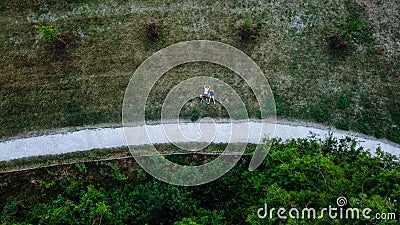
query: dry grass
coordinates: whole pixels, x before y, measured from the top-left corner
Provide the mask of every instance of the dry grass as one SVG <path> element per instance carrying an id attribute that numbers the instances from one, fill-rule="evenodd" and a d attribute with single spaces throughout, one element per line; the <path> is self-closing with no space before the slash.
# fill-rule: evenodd
<path id="1" fill-rule="evenodd" d="M 339 127 L 346 123 L 350 129 L 378 135 L 400 142 L 400 134 L 395 126 L 400 124 L 400 77 L 399 48 L 398 15 L 395 10 L 386 10 L 389 6 L 398 7 L 394 2 L 380 5 L 371 1 L 362 1 L 361 6 L 352 0 L 341 1 L 294 1 L 268 2 L 252 1 L 208 2 L 198 1 L 184 2 L 164 1 L 155 5 L 153 1 L 95 1 L 88 0 L 64 2 L 36 1 L 49 3 L 26 8 L 10 0 L 0 3 L 0 40 L 3 44 L 0 53 L 0 137 L 5 138 L 33 130 L 104 123 L 120 123 L 122 99 L 131 75 L 144 60 L 162 48 L 181 41 L 199 39 L 215 40 L 232 45 L 244 51 L 261 67 L 269 81 L 277 101 L 278 113 L 280 117 L 316 121 Z M 160 105 L 169 88 L 183 79 L 204 73 L 215 74 L 229 81 L 247 100 L 250 115 L 257 116 L 254 100 L 247 88 L 241 88 L 242 82 L 232 73 L 217 66 L 209 66 L 199 63 L 176 68 L 169 72 L 153 91 L 148 119 L 157 119 Z M 51 24 L 63 32 L 71 32 L 75 37 L 73 43 L 65 52 L 56 51 L 40 41 L 34 25 Z M 348 30 L 346 38 L 350 46 L 348 50 L 339 54 L 329 52 L 327 41 L 332 34 Z M 238 34 L 239 28 L 249 18 L 257 27 L 257 34 L 254 41 L 242 43 Z M 146 38 L 145 25 L 153 21 L 160 25 L 160 40 L 149 42 Z M 224 111 L 220 106 L 201 113 L 214 116 L 225 116 Z M 181 113 L 189 117 L 192 107 L 201 107 L 194 104 Z M 346 107 L 339 107 L 344 95 L 349 102 Z M 379 23 L 382 14 L 387 19 Z"/>

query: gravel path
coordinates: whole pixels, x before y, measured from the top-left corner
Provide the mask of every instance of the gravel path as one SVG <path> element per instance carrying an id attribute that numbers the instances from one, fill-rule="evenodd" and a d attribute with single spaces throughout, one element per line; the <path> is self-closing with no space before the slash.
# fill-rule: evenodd
<path id="1" fill-rule="evenodd" d="M 6 161 L 19 158 L 43 155 L 57 154 L 95 149 L 101 149 L 126 146 L 126 142 L 123 128 L 107 128 L 89 129 L 77 131 L 48 135 L 18 139 L 0 142 L 0 161 Z M 304 125 L 296 125 L 280 123 L 276 124 L 275 136 L 285 141 L 294 138 L 305 138 L 310 137 L 311 132 L 323 139 L 327 136 L 330 131 L 326 128 L 317 128 Z M 246 123 L 234 123 L 232 127 L 230 123 L 215 123 L 215 134 L 212 138 L 212 143 L 228 143 L 231 138 L 231 130 L 236 125 L 249 127 L 249 143 L 259 143 L 261 139 L 257 133 L 261 126 L 261 122 L 252 122 Z M 379 140 L 361 135 L 333 129 L 332 131 L 335 138 L 350 136 L 354 137 L 360 142 L 359 145 L 374 152 L 379 145 L 383 151 L 400 156 L 400 146 L 383 140 Z M 147 136 L 143 131 L 143 126 L 130 128 L 132 132 L 136 132 L 137 135 L 130 142 L 138 145 L 154 143 L 169 143 L 169 137 L 164 134 L 162 125 L 148 125 L 147 132 L 152 135 Z M 204 142 L 201 139 L 201 132 L 197 123 L 183 123 L 178 127 L 184 135 L 171 138 L 177 142 L 183 142 L 188 139 L 193 141 Z M 235 134 L 230 142 L 243 142 L 243 138 L 238 138 Z"/>

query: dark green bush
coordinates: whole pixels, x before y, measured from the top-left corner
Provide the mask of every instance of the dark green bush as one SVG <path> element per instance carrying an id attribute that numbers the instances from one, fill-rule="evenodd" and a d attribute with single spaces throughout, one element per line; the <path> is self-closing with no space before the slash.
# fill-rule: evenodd
<path id="1" fill-rule="evenodd" d="M 241 40 L 246 41 L 251 39 L 255 34 L 255 26 L 250 20 L 246 20 L 244 24 L 240 27 L 239 32 L 239 33 Z"/>
<path id="2" fill-rule="evenodd" d="M 318 108 L 314 110 L 314 117 L 316 121 L 320 123 L 324 122 L 328 119 L 328 115 L 326 111 L 325 112 L 322 108 Z"/>
<path id="3" fill-rule="evenodd" d="M 392 141 L 398 143 L 400 143 L 400 127 L 397 125 L 392 125 L 388 131 L 387 138 Z"/>
<path id="4" fill-rule="evenodd" d="M 200 117 L 200 111 L 197 109 L 195 107 L 192 111 L 191 117 L 191 121 L 194 122 L 198 121 Z"/>
<path id="5" fill-rule="evenodd" d="M 0 212 L 0 223 L 10 222 L 14 222 L 17 216 L 18 210 L 19 210 L 20 202 L 16 201 L 10 201 L 9 203 L 8 201 Z"/>
<path id="6" fill-rule="evenodd" d="M 344 130 L 346 130 L 346 131 L 350 129 L 350 126 L 347 120 L 342 119 L 340 120 L 339 120 L 337 124 L 337 128 Z"/>
<path id="7" fill-rule="evenodd" d="M 362 123 L 360 129 L 362 133 L 369 135 L 372 133 L 372 130 L 369 124 L 367 123 Z"/>
<path id="8" fill-rule="evenodd" d="M 329 136 L 325 142 L 312 139 L 297 139 L 283 143 L 279 140 L 274 140 L 271 149 L 260 167 L 253 171 L 247 169 L 252 156 L 243 156 L 233 169 L 217 180 L 204 185 L 189 187 L 183 187 L 166 184 L 153 178 L 121 183 L 102 177 L 98 170 L 108 168 L 112 171 L 119 171 L 128 177 L 130 172 L 121 172 L 121 161 L 92 163 L 85 163 L 85 170 L 82 164 L 78 166 L 60 166 L 58 171 L 51 171 L 47 168 L 10 174 L 1 174 L 0 181 L 1 200 L 0 205 L 0 223 L 10 224 L 178 224 L 331 224 L 333 220 L 326 216 L 317 220 L 280 220 L 276 218 L 260 220 L 257 216 L 257 210 L 266 203 L 271 207 L 303 208 L 306 206 L 321 209 L 330 205 L 335 206 L 338 196 L 347 197 L 349 207 L 359 207 L 362 201 L 362 208 L 371 208 L 373 212 L 394 212 L 397 216 L 400 211 L 400 204 L 394 204 L 393 199 L 400 199 L 400 164 L 397 157 L 386 153 L 378 149 L 374 156 L 360 148 L 356 148 L 356 142 L 350 138 L 346 138 L 338 140 Z M 45 176 L 51 180 L 57 180 L 52 188 L 46 188 L 29 181 L 40 176 Z M 353 224 L 357 225 L 374 224 L 375 220 L 337 220 L 335 224 Z M 136 170 L 137 166 L 133 161 L 122 161 L 133 167 L 132 173 L 143 173 L 142 169 Z M 176 161 L 185 160 L 188 155 L 175 155 Z M 384 224 L 398 224 L 398 220 L 387 220 Z M 9 181 L 4 185 L 4 179 Z"/>
<path id="9" fill-rule="evenodd" d="M 344 109 L 349 107 L 351 105 L 351 101 L 347 95 L 341 95 L 338 102 L 338 106 L 340 109 Z"/>
<path id="10" fill-rule="evenodd" d="M 374 135 L 378 138 L 385 138 L 386 136 L 385 130 L 381 128 L 377 128 L 374 133 Z"/>

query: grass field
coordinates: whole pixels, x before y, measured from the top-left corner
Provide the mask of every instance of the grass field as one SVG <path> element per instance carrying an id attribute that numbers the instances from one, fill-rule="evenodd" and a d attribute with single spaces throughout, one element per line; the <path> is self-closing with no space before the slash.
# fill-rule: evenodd
<path id="1" fill-rule="evenodd" d="M 313 1 L 232 1 L 225 3 L 210 1 L 189 1 L 185 2 L 165 1 L 157 3 L 153 1 L 85 0 L 76 1 L 22 0 L 17 1 L 5 0 L 0 3 L 0 41 L 2 45 L 0 52 L 0 134 L 1 139 L 37 130 L 90 125 L 104 123 L 121 124 L 121 107 L 125 89 L 133 72 L 144 60 L 160 49 L 181 41 L 200 39 L 215 40 L 235 46 L 245 52 L 260 66 L 268 80 L 274 93 L 279 117 L 323 123 L 347 130 L 354 130 L 384 138 L 400 143 L 400 65 L 399 61 L 400 45 L 399 12 L 400 4 L 398 0 L 381 4 L 375 0 Z M 204 63 L 182 65 L 170 71 L 155 86 L 148 102 L 147 119 L 156 121 L 163 100 L 169 89 L 182 80 L 195 76 L 212 74 L 230 84 L 243 96 L 252 117 L 257 117 L 256 105 L 250 91 L 234 73 L 224 68 Z M 72 44 L 64 51 L 57 51 L 41 40 L 35 25 L 52 25 L 60 31 L 73 36 Z M 194 111 L 207 115 L 224 117 L 226 113 L 221 106 L 204 108 L 195 103 L 184 108 L 183 116 L 189 118 Z M 338 32 L 343 34 L 349 47 L 341 52 L 332 52 L 328 46 L 328 38 Z M 242 41 L 239 36 L 239 27 L 247 21 L 257 26 L 254 40 Z M 161 26 L 160 40 L 147 41 L 145 25 L 154 21 Z"/>

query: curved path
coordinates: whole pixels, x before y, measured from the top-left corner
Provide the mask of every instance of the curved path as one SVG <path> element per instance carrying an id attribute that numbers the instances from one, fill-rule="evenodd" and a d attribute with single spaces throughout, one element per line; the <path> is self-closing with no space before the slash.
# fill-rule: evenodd
<path id="1" fill-rule="evenodd" d="M 33 137 L 23 138 L 0 142 L 0 161 L 6 161 L 20 158 L 44 155 L 58 154 L 95 149 L 102 149 L 127 146 L 124 134 L 123 127 L 117 128 L 102 128 L 90 129 Z M 370 150 L 373 154 L 379 145 L 383 151 L 400 156 L 400 146 L 383 140 L 379 140 L 361 135 L 333 129 L 311 127 L 304 125 L 296 125 L 279 122 L 276 124 L 275 137 L 283 140 L 287 140 L 295 138 L 305 138 L 310 137 L 311 133 L 322 139 L 326 138 L 331 130 L 333 133 L 333 137 L 338 138 L 349 136 L 354 137 L 359 141 L 358 145 Z M 215 135 L 212 141 L 214 143 L 242 142 L 244 141 L 234 139 L 230 141 L 231 135 L 231 123 L 216 123 L 215 130 Z M 163 131 L 163 126 L 159 124 L 157 125 L 147 125 L 152 143 L 170 143 Z M 200 135 L 197 123 L 182 123 L 179 127 L 187 139 L 195 139 Z M 235 124 L 249 125 L 250 131 L 248 143 L 259 143 L 261 139 L 257 133 L 261 126 L 260 122 L 254 121 L 249 123 L 239 122 Z M 147 138 L 142 138 L 148 134 L 143 134 L 143 127 L 132 127 L 133 131 L 139 132 L 135 144 L 139 145 L 150 144 Z"/>

